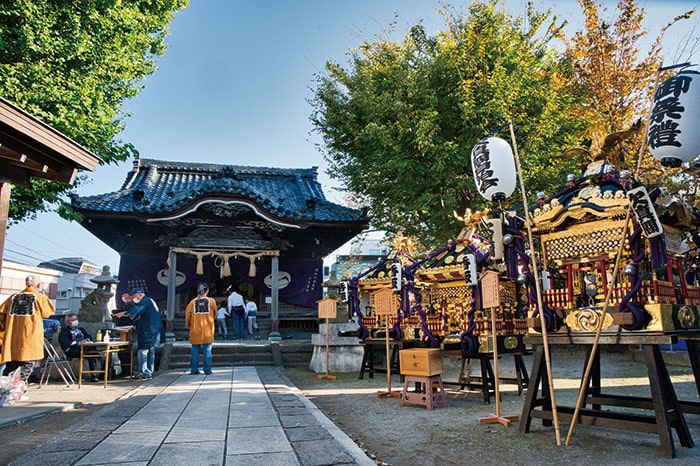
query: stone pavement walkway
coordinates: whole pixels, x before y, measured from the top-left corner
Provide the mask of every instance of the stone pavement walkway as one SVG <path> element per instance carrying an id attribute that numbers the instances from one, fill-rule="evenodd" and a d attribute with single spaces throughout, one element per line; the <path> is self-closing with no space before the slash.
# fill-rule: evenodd
<path id="1" fill-rule="evenodd" d="M 53 466 L 68 465 L 256 465 L 375 465 L 356 444 L 330 421 L 275 368 L 266 366 L 246 367 L 214 368 L 214 374 L 206 376 L 172 371 L 161 374 L 110 405 L 37 447 L 31 452 L 13 461 L 11 465 L 49 464 Z"/>

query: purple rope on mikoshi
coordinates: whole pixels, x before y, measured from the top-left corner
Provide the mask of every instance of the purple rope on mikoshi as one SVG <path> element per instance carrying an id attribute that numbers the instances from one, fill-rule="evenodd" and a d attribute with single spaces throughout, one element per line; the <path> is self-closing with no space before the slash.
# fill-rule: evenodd
<path id="1" fill-rule="evenodd" d="M 479 283 L 478 285 L 471 287 L 472 297 L 470 301 L 470 309 L 467 314 L 468 320 L 466 329 L 461 335 L 462 349 L 465 354 L 472 354 L 477 352 L 479 347 L 478 338 L 473 333 L 476 326 L 474 317 L 477 309 L 477 301 L 474 295 L 475 291 L 480 287 Z"/>
<path id="2" fill-rule="evenodd" d="M 665 235 L 662 234 L 653 238 L 649 239 L 650 247 L 650 259 L 652 268 L 658 268 L 667 264 L 668 260 L 667 252 L 666 250 Z M 648 195 L 653 204 L 661 193 L 661 189 L 655 187 Z"/>
<path id="3" fill-rule="evenodd" d="M 540 311 L 537 298 L 535 278 L 530 269 L 530 257 L 526 254 L 522 236 L 518 237 L 514 237 L 512 246 L 525 271 L 524 275 L 527 288 L 527 294 L 529 303 L 535 307 L 532 317 L 538 317 Z M 554 314 L 544 301 L 542 305 L 543 314 L 547 331 L 553 331 L 556 323 Z M 524 219 L 519 220 L 524 223 Z"/>
<path id="4" fill-rule="evenodd" d="M 427 324 L 427 317 L 422 308 L 422 295 L 416 287 L 415 284 L 413 268 L 411 267 L 406 271 L 408 292 L 413 294 L 415 298 L 415 302 L 410 313 L 417 312 L 421 320 L 421 329 L 423 332 L 423 340 L 427 339 L 430 343 L 430 348 L 435 348 L 439 346 L 439 344 L 437 340 L 430 331 Z"/>
<path id="5" fill-rule="evenodd" d="M 549 198 L 544 201 L 547 203 L 551 202 L 551 200 L 555 198 L 559 198 L 577 189 L 579 185 L 581 182 L 581 180 L 578 180 L 571 185 L 573 186 L 567 186 L 563 188 L 555 194 Z"/>
<path id="6" fill-rule="evenodd" d="M 427 324 L 427 317 L 425 313 L 422 308 L 422 298 L 420 293 L 416 293 L 416 302 L 413 306 L 413 311 L 417 312 L 420 317 L 421 321 L 421 329 L 423 333 L 422 341 L 428 340 L 431 348 L 435 348 L 439 346 L 439 342 L 437 340 L 430 331 Z"/>
<path id="7" fill-rule="evenodd" d="M 619 313 L 632 313 L 634 317 L 634 323 L 627 325 L 623 324 L 622 327 L 627 330 L 637 330 L 641 329 L 644 322 L 644 314 L 642 310 L 638 305 L 638 293 L 642 285 L 642 281 L 637 270 L 634 274 L 630 276 L 631 289 L 623 298 L 620 304 Z M 642 261 L 644 257 L 644 251 L 641 244 L 641 228 L 635 223 L 634 232 L 630 236 L 629 241 L 632 252 L 632 261 L 635 265 Z"/>
<path id="8" fill-rule="evenodd" d="M 415 285 L 415 271 L 425 262 L 432 259 L 442 253 L 455 247 L 455 243 L 450 241 L 447 245 L 429 254 L 423 259 L 418 261 L 411 259 L 411 264 L 403 268 L 403 273 L 406 279 L 407 286 L 402 295 L 408 298 L 408 294 L 413 294 L 415 298 L 415 303 L 412 308 L 409 308 L 410 304 L 409 298 L 402 301 L 405 305 L 403 306 L 404 315 L 407 317 L 417 312 L 421 320 L 421 329 L 423 332 L 423 339 L 428 339 L 432 348 L 438 347 L 439 343 L 432 333 L 429 329 L 427 323 L 427 317 L 422 308 L 422 295 Z M 399 321 L 397 324 L 400 327 Z"/>
<path id="9" fill-rule="evenodd" d="M 360 307 L 360 302 L 358 290 L 358 283 L 357 279 L 352 279 L 348 280 L 347 284 L 348 290 L 348 318 L 352 319 L 353 316 L 357 315 L 361 320 L 362 314 Z"/>
<path id="10" fill-rule="evenodd" d="M 475 315 L 477 308 L 477 301 L 475 293 L 481 294 L 481 283 L 477 281 L 477 285 L 471 287 L 472 297 L 470 301 L 470 309 L 467 314 L 468 319 L 467 323 L 467 327 L 461 335 L 462 348 L 464 354 L 472 354 L 477 352 L 479 347 L 478 339 L 473 332 L 476 327 L 475 320 Z M 477 273 L 481 274 L 489 255 L 479 254 L 479 248 L 476 248 L 472 243 L 468 246 L 476 254 Z"/>
<path id="11" fill-rule="evenodd" d="M 403 330 L 401 326 L 401 323 L 403 319 L 403 313 L 400 307 L 397 311 L 397 320 L 392 329 L 394 332 L 394 340 L 402 340 L 404 336 Z"/>
<path id="12" fill-rule="evenodd" d="M 523 236 L 520 230 L 524 222 L 519 217 L 511 217 L 506 224 L 505 231 L 512 236 L 513 242 L 505 248 L 504 256 L 506 267 L 506 277 L 515 280 L 519 276 L 518 267 L 518 255 L 515 246 L 515 242 L 519 241 L 522 246 Z"/>
<path id="13" fill-rule="evenodd" d="M 399 306 L 397 310 L 397 320 L 391 329 L 394 331 L 394 340 L 403 340 L 404 335 L 401 324 L 406 313 L 405 308 L 408 302 L 407 289 L 404 287 L 399 295 Z"/>
<path id="14" fill-rule="evenodd" d="M 656 269 L 663 266 L 667 264 L 668 258 L 666 248 L 665 235 L 660 235 L 650 239 L 650 260 L 652 268 Z"/>
<path id="15" fill-rule="evenodd" d="M 359 323 L 360 339 L 366 339 L 369 335 L 369 331 L 362 321 L 362 315 L 359 306 L 359 295 L 358 291 L 359 287 L 359 280 L 363 277 L 368 275 L 379 268 L 384 266 L 387 260 L 386 258 L 382 258 L 378 263 L 356 276 L 350 279 L 348 283 L 348 288 L 350 300 L 349 306 L 350 308 L 353 304 L 357 307 L 354 309 L 350 309 L 350 317 L 351 319 L 354 311 L 360 318 L 358 319 Z"/>

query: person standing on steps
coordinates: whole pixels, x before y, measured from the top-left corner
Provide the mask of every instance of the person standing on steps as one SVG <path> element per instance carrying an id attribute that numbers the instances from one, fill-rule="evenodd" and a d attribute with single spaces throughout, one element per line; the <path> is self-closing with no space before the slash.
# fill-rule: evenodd
<path id="1" fill-rule="evenodd" d="M 238 340 L 242 340 L 244 337 L 245 305 L 243 298 L 234 288 L 234 291 L 229 295 L 228 300 L 229 311 L 233 319 L 234 339 Z"/>
<path id="2" fill-rule="evenodd" d="M 248 331 L 249 335 L 253 335 L 254 330 L 257 331 L 258 327 L 256 319 L 257 315 L 257 304 L 249 297 L 245 297 L 245 307 L 246 305 L 245 314 L 246 314 Z"/>
<path id="3" fill-rule="evenodd" d="M 228 339 L 228 331 L 227 326 L 226 317 L 230 316 L 228 309 L 228 305 L 226 300 L 221 300 L 219 306 L 220 306 L 217 312 L 216 320 L 218 329 L 218 335 L 224 339 L 224 340 Z"/>
<path id="4" fill-rule="evenodd" d="M 204 374 L 211 375 L 212 346 L 214 339 L 214 328 L 217 315 L 217 304 L 215 299 L 208 297 L 209 288 L 207 283 L 202 282 L 198 286 L 198 296 L 188 304 L 185 311 L 186 325 L 190 330 L 189 335 L 189 341 L 191 345 L 190 370 L 190 374 L 194 375 L 201 374 L 199 370 L 199 358 L 200 350 L 203 354 L 203 364 Z"/>

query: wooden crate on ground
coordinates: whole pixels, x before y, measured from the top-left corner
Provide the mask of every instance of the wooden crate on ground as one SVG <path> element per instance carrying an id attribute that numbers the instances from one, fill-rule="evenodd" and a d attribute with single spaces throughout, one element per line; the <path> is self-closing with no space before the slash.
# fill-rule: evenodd
<path id="1" fill-rule="evenodd" d="M 412 375 L 428 377 L 444 373 L 442 351 L 438 349 L 420 348 L 413 348 L 399 351 L 400 367 L 400 371 L 402 375 Z"/>

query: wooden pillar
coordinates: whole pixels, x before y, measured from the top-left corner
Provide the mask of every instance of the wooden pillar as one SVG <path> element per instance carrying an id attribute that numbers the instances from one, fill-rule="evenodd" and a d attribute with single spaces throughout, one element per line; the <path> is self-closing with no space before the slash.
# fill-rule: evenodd
<path id="1" fill-rule="evenodd" d="M 4 256 L 4 250 L 6 235 L 7 223 L 11 190 L 11 185 L 6 182 L 1 182 L 0 185 L 0 276 L 2 272 L 2 263 Z"/>
<path id="2" fill-rule="evenodd" d="M 173 329 L 173 325 L 176 303 L 175 296 L 177 272 L 177 253 L 171 250 L 169 252 L 169 266 L 168 283 L 167 296 L 166 331 L 171 332 Z"/>
<path id="3" fill-rule="evenodd" d="M 270 340 L 281 340 L 281 335 L 279 332 L 279 311 L 278 307 L 279 303 L 279 284 L 278 280 L 279 272 L 279 257 L 275 254 L 271 259 L 271 331 L 268 338 Z"/>

